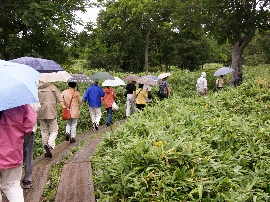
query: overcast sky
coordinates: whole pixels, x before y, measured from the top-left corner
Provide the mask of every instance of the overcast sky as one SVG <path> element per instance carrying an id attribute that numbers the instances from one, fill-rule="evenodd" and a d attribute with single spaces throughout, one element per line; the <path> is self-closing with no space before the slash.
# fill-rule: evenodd
<path id="1" fill-rule="evenodd" d="M 90 21 L 94 22 L 95 24 L 97 16 L 97 15 L 100 9 L 98 8 L 86 8 L 87 12 L 85 13 L 78 12 L 76 13 L 79 18 L 80 18 L 86 23 Z M 78 31 L 82 31 L 83 30 L 83 26 L 75 26 Z"/>

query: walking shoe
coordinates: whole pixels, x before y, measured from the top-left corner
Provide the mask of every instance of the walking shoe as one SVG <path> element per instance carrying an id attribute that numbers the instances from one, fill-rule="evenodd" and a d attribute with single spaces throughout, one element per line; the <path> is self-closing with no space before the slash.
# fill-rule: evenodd
<path id="1" fill-rule="evenodd" d="M 72 143 L 76 142 L 75 138 L 70 138 L 70 143 Z"/>
<path id="2" fill-rule="evenodd" d="M 99 124 L 95 123 L 95 129 L 98 130 L 98 125 Z"/>
<path id="3" fill-rule="evenodd" d="M 66 136 L 66 141 L 69 141 L 70 137 L 70 135 L 67 131 Z"/>
<path id="4" fill-rule="evenodd" d="M 109 123 L 106 123 L 107 126 L 111 126 L 113 124 Z"/>
<path id="5" fill-rule="evenodd" d="M 96 125 L 95 121 L 92 125 L 94 131 L 95 129 L 96 131 Z"/>
<path id="6" fill-rule="evenodd" d="M 45 151 L 46 149 L 45 158 L 47 154 L 47 157 L 52 158 L 51 147 L 47 144 L 45 145 L 44 146 Z"/>
<path id="7" fill-rule="evenodd" d="M 32 184 L 30 180 L 29 182 L 23 182 L 22 185 L 22 189 L 27 189 L 31 188 Z"/>

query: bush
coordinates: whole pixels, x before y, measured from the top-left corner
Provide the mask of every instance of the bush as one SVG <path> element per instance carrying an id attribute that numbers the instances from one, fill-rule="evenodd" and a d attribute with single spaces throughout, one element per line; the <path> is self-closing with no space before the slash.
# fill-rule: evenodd
<path id="1" fill-rule="evenodd" d="M 201 97 L 196 94 L 195 85 L 200 72 L 194 72 L 173 70 L 169 80 L 172 89 L 173 95 L 170 99 L 161 101 L 156 100 L 156 104 L 147 107 L 142 113 L 136 114 L 126 121 L 123 125 L 109 133 L 97 149 L 92 159 L 93 174 L 95 185 L 97 201 L 242 201 L 269 201 L 269 165 L 270 161 L 269 142 L 270 127 L 269 114 L 269 80 L 265 75 L 265 69 L 269 69 L 269 66 L 257 67 L 244 67 L 244 81 L 242 85 L 236 88 L 228 86 L 218 93 L 210 91 L 207 97 Z M 205 67 L 205 71 L 209 73 L 207 78 L 214 83 L 215 79 L 210 72 L 214 72 L 210 65 Z"/>

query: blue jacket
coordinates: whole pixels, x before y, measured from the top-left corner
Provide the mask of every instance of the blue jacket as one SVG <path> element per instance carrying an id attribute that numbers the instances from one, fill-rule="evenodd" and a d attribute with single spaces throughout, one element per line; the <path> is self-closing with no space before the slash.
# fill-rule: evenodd
<path id="1" fill-rule="evenodd" d="M 92 85 L 86 89 L 85 93 L 83 97 L 83 102 L 87 102 L 88 100 L 89 107 L 96 108 L 102 107 L 101 106 L 101 97 L 104 97 L 105 95 L 105 94 L 101 87 L 97 86 L 97 84 L 94 84 Z"/>

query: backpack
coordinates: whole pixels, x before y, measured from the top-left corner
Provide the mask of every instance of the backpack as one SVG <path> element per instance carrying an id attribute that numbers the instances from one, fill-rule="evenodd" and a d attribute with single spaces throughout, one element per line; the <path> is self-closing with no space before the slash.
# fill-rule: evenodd
<path id="1" fill-rule="evenodd" d="M 152 99 L 152 95 L 151 91 L 147 91 L 148 93 L 148 97 L 146 98 L 151 99 Z"/>
<path id="2" fill-rule="evenodd" d="M 160 88 L 159 92 L 160 90 L 160 94 L 167 94 L 168 93 L 167 90 L 167 85 L 166 81 L 162 81 L 164 80 L 160 81 L 159 88 Z"/>

